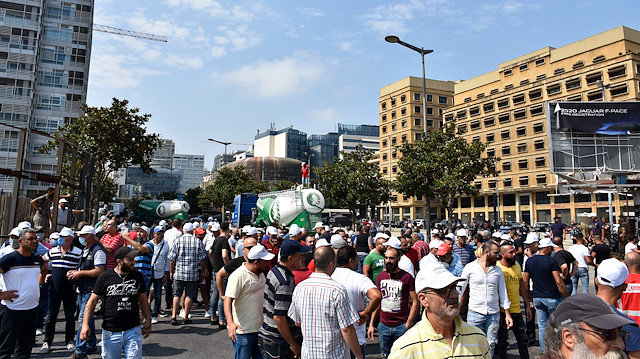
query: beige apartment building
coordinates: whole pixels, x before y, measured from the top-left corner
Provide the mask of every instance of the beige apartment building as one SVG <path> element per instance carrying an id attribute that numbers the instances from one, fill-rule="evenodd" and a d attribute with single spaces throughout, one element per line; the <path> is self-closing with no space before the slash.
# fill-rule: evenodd
<path id="1" fill-rule="evenodd" d="M 621 26 L 558 48 L 547 47 L 500 64 L 496 70 L 468 80 L 456 82 L 454 86 L 453 106 L 448 106 L 444 112 L 444 122 L 453 121 L 468 141 L 478 140 L 488 144 L 486 155 L 499 158 L 497 165 L 499 176 L 492 178 L 478 178 L 475 183 L 481 194 L 475 198 L 459 197 L 456 215 L 467 224 L 472 217 L 494 219 L 494 202 L 497 194 L 499 200 L 496 209 L 500 219 L 533 223 L 537 221 L 548 221 L 559 215 L 566 224 L 582 212 L 595 212 L 608 218 L 608 193 L 585 193 L 558 195 L 557 177 L 550 173 L 546 105 L 548 101 L 603 101 L 603 84 L 605 87 L 605 101 L 638 101 L 640 97 L 640 31 Z M 633 207 L 631 198 L 616 194 L 613 201 L 614 211 L 618 215 Z M 381 139 L 388 139 L 388 135 L 381 132 Z M 382 95 L 392 89 L 381 93 L 381 106 L 384 100 Z M 421 206 L 421 202 L 406 202 Z M 380 115 L 388 115 L 389 108 Z M 409 213 L 420 213 L 413 209 Z"/>
<path id="2" fill-rule="evenodd" d="M 385 178 L 393 181 L 397 174 L 398 168 L 397 163 L 398 157 L 393 148 L 406 142 L 414 142 L 424 133 L 423 110 L 427 115 L 427 126 L 431 128 L 438 128 L 442 126 L 443 116 L 446 109 L 453 105 L 454 82 L 426 79 L 426 111 L 423 107 L 423 97 L 422 78 L 414 77 L 408 77 L 380 89 L 379 107 L 380 125 L 380 153 L 379 162 L 380 170 Z M 395 193 L 391 202 L 392 220 L 425 218 L 425 210 L 426 206 L 424 198 L 418 197 L 406 197 L 401 194 Z M 380 206 L 379 218 L 388 218 L 389 204 Z M 431 208 L 432 217 L 440 218 L 439 208 Z"/>

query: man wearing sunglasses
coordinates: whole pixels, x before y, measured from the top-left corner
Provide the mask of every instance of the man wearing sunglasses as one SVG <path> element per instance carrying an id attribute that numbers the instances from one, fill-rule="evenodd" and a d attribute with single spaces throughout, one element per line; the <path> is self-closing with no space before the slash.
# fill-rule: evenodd
<path id="1" fill-rule="evenodd" d="M 458 282 L 465 279 L 453 275 L 439 263 L 432 262 L 428 264 L 418 272 L 415 282 L 415 287 L 419 301 L 425 309 L 421 320 L 401 337 L 395 341 L 388 359 L 413 358 L 490 358 L 490 347 L 485 335 L 480 329 L 463 321 L 459 315 Z"/>
<path id="2" fill-rule="evenodd" d="M 555 312 L 555 316 L 548 322 L 544 332 L 545 350 L 540 357 L 552 359 L 559 358 L 566 359 L 599 358 L 603 357 L 612 358 L 625 358 L 624 347 L 629 335 L 623 328 L 630 325 L 637 326 L 635 322 L 617 314 L 609 304 L 592 294 L 580 293 L 563 300 L 558 306 Z"/>
<path id="3" fill-rule="evenodd" d="M 598 287 L 597 297 L 608 303 L 617 314 L 626 319 L 633 320 L 619 311 L 615 307 L 621 297 L 627 286 L 626 281 L 629 274 L 629 270 L 625 264 L 614 258 L 610 258 L 603 261 L 598 268 L 598 273 L 595 282 Z M 631 359 L 640 358 L 640 329 L 636 326 L 626 325 L 621 329 L 628 333 L 628 338 L 624 338 L 625 350 Z"/>

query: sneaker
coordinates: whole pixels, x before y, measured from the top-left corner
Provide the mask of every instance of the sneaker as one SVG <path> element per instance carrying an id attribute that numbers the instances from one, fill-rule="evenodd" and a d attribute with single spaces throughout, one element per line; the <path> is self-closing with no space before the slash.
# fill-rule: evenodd
<path id="1" fill-rule="evenodd" d="M 176 318 L 171 318 L 170 323 L 171 325 L 176 326 L 178 325 L 178 322 Z"/>
<path id="2" fill-rule="evenodd" d="M 48 343 L 46 341 L 42 346 L 39 352 L 41 354 L 46 354 L 50 352 L 50 348 Z"/>
<path id="3" fill-rule="evenodd" d="M 87 354 L 84 354 L 78 353 L 74 351 L 72 355 L 71 354 L 70 359 L 88 359 L 88 358 Z"/>
<path id="4" fill-rule="evenodd" d="M 158 316 L 163 317 L 168 317 L 169 313 L 168 315 L 164 310 L 160 310 L 158 313 Z"/>
<path id="5" fill-rule="evenodd" d="M 96 344 L 96 349 L 97 351 L 97 347 L 101 347 L 103 346 L 103 342 L 102 340 L 100 341 Z"/>
<path id="6" fill-rule="evenodd" d="M 66 347 L 68 351 L 74 351 L 75 349 L 75 342 L 69 342 Z"/>
<path id="7" fill-rule="evenodd" d="M 205 311 L 204 316 L 204 318 L 210 318 L 211 316 L 211 314 L 207 311 Z"/>
<path id="8" fill-rule="evenodd" d="M 184 319 L 182 323 L 184 325 L 192 324 L 192 320 L 188 319 Z"/>
<path id="9" fill-rule="evenodd" d="M 158 322 L 158 321 L 157 317 L 152 317 L 151 322 L 151 324 L 157 324 Z"/>
<path id="10" fill-rule="evenodd" d="M 185 313 L 183 308 L 182 311 L 181 309 L 178 315 L 179 317 L 184 319 L 184 315 Z"/>
<path id="11" fill-rule="evenodd" d="M 87 348 L 86 353 L 87 354 L 93 354 L 98 353 L 98 346 L 90 348 Z"/>
<path id="12" fill-rule="evenodd" d="M 36 336 L 39 336 L 44 334 L 44 331 L 43 330 L 38 328 L 37 330 L 36 328 Z"/>

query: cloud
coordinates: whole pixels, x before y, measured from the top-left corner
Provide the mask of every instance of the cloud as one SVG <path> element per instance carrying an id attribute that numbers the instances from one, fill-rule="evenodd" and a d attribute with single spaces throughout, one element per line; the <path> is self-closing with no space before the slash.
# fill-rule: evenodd
<path id="1" fill-rule="evenodd" d="M 406 34 L 409 30 L 408 21 L 412 20 L 415 16 L 421 17 L 420 12 L 424 11 L 430 1 L 411 0 L 406 3 L 378 6 L 370 12 L 361 16 L 365 21 L 365 25 L 377 32 L 382 33 Z"/>
<path id="2" fill-rule="evenodd" d="M 203 67 L 203 61 L 199 58 L 192 57 L 186 56 L 188 57 L 181 57 L 174 54 L 169 54 L 164 60 L 165 64 L 183 69 L 195 69 Z"/>
<path id="3" fill-rule="evenodd" d="M 337 123 L 342 121 L 341 111 L 340 111 L 333 107 L 330 107 L 322 109 L 317 109 L 310 112 L 307 116 L 310 123 L 314 123 L 329 124 Z"/>
<path id="4" fill-rule="evenodd" d="M 269 61 L 261 61 L 250 65 L 246 65 L 232 71 L 225 73 L 214 73 L 213 78 L 214 82 L 220 82 L 241 87 L 243 91 L 249 91 L 263 98 L 275 98 L 289 95 L 305 91 L 314 83 L 321 79 L 326 71 L 325 65 L 315 60 L 309 56 L 303 56 L 299 57 L 287 57 L 279 60 Z"/>
<path id="5" fill-rule="evenodd" d="M 110 49 L 113 51 L 108 51 L 92 54 L 91 65 L 91 76 L 90 74 L 91 85 L 100 88 L 121 89 L 138 87 L 148 78 L 165 74 L 167 72 L 150 70 L 132 65 L 136 59 L 130 56 L 122 54 L 118 54 L 116 49 Z"/>
<path id="6" fill-rule="evenodd" d="M 310 8 L 305 8 L 300 11 L 300 12 L 303 16 L 310 17 L 321 17 L 325 15 L 326 14 L 322 11 L 318 9 Z"/>
<path id="7" fill-rule="evenodd" d="M 165 0 L 166 4 L 172 7 L 186 8 L 206 13 L 213 17 L 219 18 L 223 18 L 230 20 L 248 21 L 252 20 L 255 16 L 254 12 L 248 9 L 238 5 L 227 7 L 223 6 L 220 2 L 213 0 Z M 256 9 L 252 7 L 254 11 Z"/>
<path id="8" fill-rule="evenodd" d="M 218 48 L 222 48 L 226 50 L 237 51 L 245 50 L 256 46 L 262 43 L 263 38 L 252 31 L 245 25 L 240 25 L 234 28 L 226 26 L 218 26 L 216 34 L 212 36 L 214 47 Z"/>
<path id="9" fill-rule="evenodd" d="M 185 27 L 179 26 L 169 19 L 161 19 L 155 20 L 147 19 L 143 12 L 134 12 L 133 16 L 132 16 L 127 19 L 127 23 L 131 26 L 132 29 L 143 32 L 159 35 L 164 35 L 174 39 L 184 40 L 190 37 L 190 31 Z"/>
<path id="10" fill-rule="evenodd" d="M 337 44 L 338 47 L 341 51 L 350 52 L 354 51 L 354 43 L 351 41 L 339 41 Z"/>

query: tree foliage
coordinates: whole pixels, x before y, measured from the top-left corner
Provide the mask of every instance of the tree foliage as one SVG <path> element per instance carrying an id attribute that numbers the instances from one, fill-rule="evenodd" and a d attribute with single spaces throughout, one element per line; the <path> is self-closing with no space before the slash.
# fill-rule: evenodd
<path id="1" fill-rule="evenodd" d="M 497 173 L 495 167 L 496 157 L 481 157 L 487 145 L 478 141 L 468 142 L 457 134 L 454 123 L 449 123 L 440 131 L 429 131 L 427 136 L 413 143 L 405 143 L 396 149 L 401 155 L 398 163 L 399 173 L 394 184 L 395 189 L 407 196 L 422 196 L 428 199 L 436 199 L 447 209 L 448 219 L 452 218 L 454 204 L 458 196 L 465 195 L 472 196 L 477 195 L 478 189 L 472 184 L 477 177 L 495 176 Z"/>
<path id="2" fill-rule="evenodd" d="M 203 209 L 208 209 L 225 207 L 231 205 L 236 195 L 247 192 L 256 193 L 265 192 L 269 189 L 267 183 L 258 181 L 242 166 L 239 166 L 232 169 L 228 167 L 224 167 L 218 170 L 215 174 L 213 184 L 205 188 L 198 196 L 198 204 Z"/>
<path id="3" fill-rule="evenodd" d="M 296 186 L 296 183 L 286 180 L 282 180 L 276 184 L 271 186 L 271 190 L 277 191 L 288 190 Z"/>
<path id="4" fill-rule="evenodd" d="M 95 167 L 91 189 L 91 207 L 97 210 L 99 201 L 110 201 L 115 194 L 115 186 L 109 177 L 119 169 L 131 166 L 138 166 L 146 173 L 154 172 L 149 163 L 154 152 L 161 144 L 158 134 L 147 134 L 146 124 L 152 116 L 148 114 L 140 114 L 139 108 L 129 108 L 129 100 L 119 100 L 113 97 L 111 107 L 93 107 L 83 104 L 84 115 L 79 118 L 67 123 L 56 131 L 54 137 L 66 140 L 77 145 L 81 149 L 90 152 L 91 159 L 95 161 Z M 51 153 L 59 150 L 58 142 L 52 139 L 38 150 L 42 153 Z M 71 157 L 66 150 L 64 156 L 65 165 L 70 167 Z M 78 156 L 76 167 L 80 169 L 84 161 L 83 156 Z"/>
<path id="5" fill-rule="evenodd" d="M 369 162 L 373 155 L 373 151 L 365 149 L 359 145 L 355 151 L 348 153 L 342 152 L 343 158 L 336 158 L 333 164 L 326 163 L 320 168 L 316 168 L 318 188 L 324 195 L 326 203 L 334 203 L 340 207 L 349 209 L 354 223 L 356 218 L 356 210 L 361 206 L 376 205 L 389 200 L 390 190 L 390 182 L 383 178 L 377 165 Z"/>
<path id="6" fill-rule="evenodd" d="M 202 188 L 198 187 L 194 187 L 187 190 L 184 195 L 184 200 L 189 203 L 190 209 L 190 213 L 192 213 L 196 214 L 201 212 L 201 208 L 199 204 L 198 198 L 201 193 L 203 192 Z"/>

